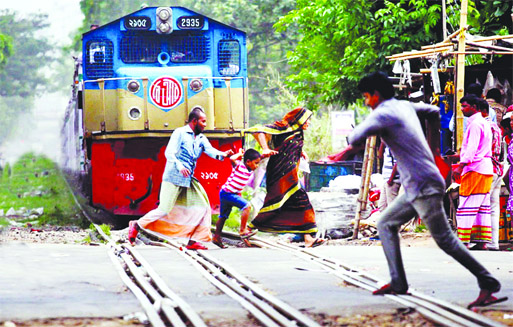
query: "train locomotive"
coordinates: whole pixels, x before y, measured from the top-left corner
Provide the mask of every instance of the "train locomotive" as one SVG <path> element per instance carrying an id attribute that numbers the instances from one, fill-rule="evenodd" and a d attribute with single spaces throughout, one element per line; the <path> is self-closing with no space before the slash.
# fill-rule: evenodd
<path id="1" fill-rule="evenodd" d="M 207 115 L 207 126 L 204 132 L 214 147 L 222 151 L 230 149 L 236 151 L 243 146 L 243 129 L 248 127 L 249 111 L 247 79 L 246 33 L 183 7 L 146 7 L 102 26 L 94 26 L 82 36 L 82 56 L 75 59 L 74 81 L 62 128 L 63 152 L 61 163 L 63 170 L 79 178 L 92 206 L 108 212 L 118 217 L 141 216 L 157 206 L 162 175 L 166 160 L 164 152 L 173 130 L 184 125 L 191 110 L 199 106 Z M 195 169 L 195 176 L 205 188 L 214 212 L 219 208 L 219 190 L 231 172 L 230 160 L 220 162 L 202 154 Z"/>

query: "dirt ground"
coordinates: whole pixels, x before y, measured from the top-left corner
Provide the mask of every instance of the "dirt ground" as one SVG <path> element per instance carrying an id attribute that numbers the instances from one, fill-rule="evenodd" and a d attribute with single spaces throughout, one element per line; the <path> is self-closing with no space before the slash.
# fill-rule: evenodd
<path id="1" fill-rule="evenodd" d="M 387 314 L 375 314 L 343 316 L 314 315 L 310 317 L 322 326 L 335 327 L 358 327 L 362 326 L 391 327 L 433 327 L 439 325 L 427 320 L 414 310 L 400 309 Z M 84 240 L 90 235 L 90 231 L 71 227 L 53 227 L 38 229 L 27 227 L 12 227 L 3 229 L 0 233 L 0 244 L 8 242 L 80 244 L 86 246 L 91 245 Z M 52 327 L 114 327 L 118 326 L 127 327 L 139 327 L 145 325 L 136 319 L 128 318 L 69 318 L 40 319 L 25 321 L 0 321 L 0 327 L 27 327 L 31 326 Z M 401 236 L 401 245 L 407 247 L 437 247 L 427 232 L 423 233 L 403 232 Z M 329 240 L 325 246 L 345 245 L 360 246 L 381 246 L 380 241 L 365 237 L 355 240 L 350 239 Z M 480 308 L 478 312 L 508 326 L 513 326 L 513 312 L 494 311 Z M 207 325 L 213 327 L 255 327 L 260 325 L 255 321 L 251 326 L 242 326 L 236 321 L 225 320 L 221 321 L 206 321 Z M 121 239 L 125 238 L 126 230 L 112 232 L 115 238 Z M 512 248 L 512 244 L 501 244 L 504 251 Z M 264 233 L 263 237 L 267 237 Z"/>

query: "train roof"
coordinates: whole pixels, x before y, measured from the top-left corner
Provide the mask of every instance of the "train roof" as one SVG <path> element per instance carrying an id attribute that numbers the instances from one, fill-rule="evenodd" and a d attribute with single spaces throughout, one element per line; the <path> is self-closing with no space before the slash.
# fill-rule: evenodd
<path id="1" fill-rule="evenodd" d="M 105 24 L 100 26 L 93 30 L 90 30 L 82 34 L 83 36 L 93 32 L 98 29 L 100 29 L 110 25 L 113 24 L 117 23 L 123 19 L 130 16 L 147 11 L 154 10 L 156 11 L 157 8 L 162 8 L 160 7 L 146 7 L 130 13 L 117 19 Z M 181 6 L 167 6 L 167 8 L 179 8 L 186 12 L 189 12 L 193 14 L 202 16 L 208 18 L 208 20 L 212 21 L 216 23 L 224 26 L 229 29 L 235 30 L 240 32 L 246 34 L 246 32 L 240 29 L 233 27 L 214 19 L 200 13 Z"/>

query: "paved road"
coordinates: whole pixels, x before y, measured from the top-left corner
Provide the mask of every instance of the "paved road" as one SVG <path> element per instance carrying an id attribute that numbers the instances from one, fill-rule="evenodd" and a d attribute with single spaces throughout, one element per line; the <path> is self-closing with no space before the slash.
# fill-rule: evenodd
<path id="1" fill-rule="evenodd" d="M 107 248 L 103 246 L 58 245 L 44 244 L 2 244 L 0 248 L 0 258 L 3 267 L 0 276 L 0 320 L 58 317 L 117 317 L 142 310 L 134 297 L 124 286 L 107 254 Z M 349 315 L 356 313 L 392 312 L 399 305 L 382 297 L 373 296 L 366 290 L 344 286 L 341 280 L 312 263 L 280 251 L 265 249 L 230 248 L 223 250 L 213 247 L 208 253 L 225 262 L 272 294 L 296 308 L 314 313 Z M 237 320 L 242 324 L 249 316 L 238 304 L 215 288 L 181 256 L 169 249 L 138 246 L 138 250 L 142 253 L 174 291 L 184 298 L 206 321 Z M 478 290 L 474 277 L 436 247 L 412 247 L 402 249 L 410 285 L 420 291 L 464 306 L 476 297 Z M 335 258 L 386 281 L 388 280 L 388 272 L 381 246 L 322 246 L 313 250 L 320 254 Z M 511 300 L 494 307 L 503 310 L 513 310 L 513 252 L 474 252 L 475 256 L 499 278 L 504 286 L 501 294 L 509 296 Z"/>

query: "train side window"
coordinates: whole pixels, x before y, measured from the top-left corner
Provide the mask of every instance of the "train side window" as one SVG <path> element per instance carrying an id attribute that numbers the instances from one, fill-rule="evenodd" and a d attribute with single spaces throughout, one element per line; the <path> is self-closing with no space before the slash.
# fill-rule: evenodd
<path id="1" fill-rule="evenodd" d="M 219 73 L 223 76 L 234 76 L 238 74 L 240 70 L 240 43 L 236 40 L 221 40 L 218 45 L 218 61 Z"/>
<path id="2" fill-rule="evenodd" d="M 92 79 L 105 78 L 113 76 L 113 44 L 110 40 L 104 39 L 99 39 L 95 40 L 91 40 L 86 43 L 86 64 L 85 66 L 87 78 Z"/>

